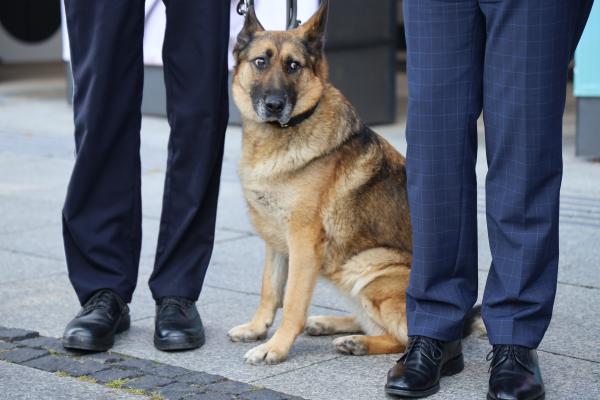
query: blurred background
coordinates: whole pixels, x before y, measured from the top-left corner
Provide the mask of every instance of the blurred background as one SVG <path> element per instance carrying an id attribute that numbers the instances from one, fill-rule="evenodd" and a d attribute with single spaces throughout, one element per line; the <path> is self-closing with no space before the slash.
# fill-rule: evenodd
<path id="1" fill-rule="evenodd" d="M 403 119 L 406 111 L 405 62 L 405 44 L 403 31 L 402 0 L 379 0 L 368 3 L 360 0 L 333 1 L 330 17 L 327 48 L 332 80 L 358 108 L 362 117 L 370 124 L 391 124 Z M 60 0 L 20 0 L 16 1 L 2 1 L 0 7 L 0 81 L 4 82 L 32 77 L 51 77 L 64 80 L 64 101 L 70 101 L 71 85 L 68 39 Z M 577 53 L 574 73 L 570 75 L 574 83 L 569 89 L 570 96 L 566 116 L 573 119 L 573 130 L 566 132 L 575 135 L 577 155 L 592 158 L 600 157 L 600 135 L 595 132 L 600 123 L 600 12 L 595 8 Z M 161 52 L 165 23 L 164 6 L 161 0 L 146 0 L 146 28 L 144 47 L 146 69 L 143 108 L 145 114 L 165 116 L 165 91 L 163 82 Z M 284 29 L 286 25 L 286 1 L 256 0 L 257 14 L 267 29 Z M 298 0 L 298 19 L 302 21 L 307 19 L 318 5 L 318 0 Z M 232 0 L 231 25 L 231 43 L 241 27 L 243 20 L 236 12 L 237 0 Z M 240 124 L 240 117 L 232 104 L 231 111 L 231 124 Z"/>

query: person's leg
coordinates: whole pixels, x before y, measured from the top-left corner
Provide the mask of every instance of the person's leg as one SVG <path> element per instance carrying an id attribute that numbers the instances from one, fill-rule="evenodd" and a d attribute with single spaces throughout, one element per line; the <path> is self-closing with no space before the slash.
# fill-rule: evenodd
<path id="1" fill-rule="evenodd" d="M 538 346 L 550 322 L 557 283 L 559 199 L 562 174 L 562 119 L 565 102 L 568 66 L 591 7 L 592 1 L 534 0 L 506 0 L 501 2 L 481 1 L 482 10 L 486 17 L 487 35 L 484 82 L 484 117 L 486 128 L 486 144 L 489 169 L 486 181 L 487 222 L 491 249 L 493 259 L 484 295 L 483 315 L 491 344 L 511 344 L 534 348 Z"/>
<path id="2" fill-rule="evenodd" d="M 388 373 L 385 389 L 388 394 L 410 397 L 426 397 L 438 391 L 440 376 L 456 374 L 464 368 L 461 339 L 465 317 L 477 299 L 477 251 L 476 184 L 475 167 L 477 147 L 477 120 L 481 111 L 484 28 L 483 17 L 476 0 L 452 1 L 428 0 L 404 0 L 404 13 L 407 44 L 408 103 L 407 140 L 407 165 L 408 193 L 413 236 L 413 260 L 406 302 L 409 341 L 406 353 Z"/>
<path id="3" fill-rule="evenodd" d="M 172 296 L 184 297 L 194 301 L 198 298 L 213 248 L 216 211 L 225 133 L 228 117 L 227 79 L 228 75 L 227 58 L 230 2 L 221 0 L 166 0 L 167 24 L 163 52 L 165 79 L 167 90 L 167 112 L 171 130 L 162 215 L 154 270 L 149 283 L 154 299 Z"/>
<path id="4" fill-rule="evenodd" d="M 74 84 L 73 102 L 75 125 L 76 158 L 62 214 L 64 243 L 70 279 L 82 304 L 99 289 L 112 289 L 126 302 L 130 301 L 136 284 L 141 240 L 140 162 L 139 149 L 141 116 L 140 112 L 143 81 L 143 64 L 142 53 L 144 18 L 144 0 L 116 1 L 65 0 Z"/>
<path id="5" fill-rule="evenodd" d="M 484 29 L 483 16 L 476 1 L 409 0 L 404 2 L 404 12 L 408 54 L 407 65 L 409 92 L 407 129 L 407 158 L 408 192 L 413 233 L 413 263 L 407 296 L 408 336 L 424 336 L 445 341 L 460 339 L 465 316 L 477 299 L 477 248 L 476 183 L 475 168 L 477 145 L 476 123 L 482 107 L 481 100 Z"/>

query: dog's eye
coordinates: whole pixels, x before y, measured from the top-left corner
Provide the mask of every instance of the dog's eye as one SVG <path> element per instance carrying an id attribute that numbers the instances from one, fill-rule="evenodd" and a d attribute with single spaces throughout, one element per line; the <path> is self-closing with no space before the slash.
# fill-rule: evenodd
<path id="1" fill-rule="evenodd" d="M 259 69 L 263 69 L 266 67 L 267 63 L 265 59 L 263 58 L 258 58 L 254 60 L 254 65 Z"/>
<path id="2" fill-rule="evenodd" d="M 293 73 L 298 71 L 299 69 L 300 71 L 301 66 L 298 62 L 294 61 L 290 61 L 288 64 L 288 69 L 290 73 Z"/>

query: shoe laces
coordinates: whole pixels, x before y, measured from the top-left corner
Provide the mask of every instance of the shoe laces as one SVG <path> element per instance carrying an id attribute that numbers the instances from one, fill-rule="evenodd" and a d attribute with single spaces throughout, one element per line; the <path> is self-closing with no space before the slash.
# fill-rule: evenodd
<path id="1" fill-rule="evenodd" d="M 410 339 L 407 349 L 403 356 L 397 361 L 405 364 L 412 353 L 418 352 L 435 364 L 438 364 L 442 358 L 443 354 L 441 343 L 437 340 L 422 336 L 415 336 Z"/>
<path id="2" fill-rule="evenodd" d="M 486 361 L 491 361 L 488 372 L 491 372 L 499 366 L 506 362 L 510 362 L 514 365 L 519 365 L 531 374 L 533 375 L 534 373 L 524 360 L 527 348 L 516 345 L 495 345 L 486 357 Z"/>
<path id="3" fill-rule="evenodd" d="M 107 289 L 103 289 L 98 291 L 87 301 L 83 307 L 83 313 L 87 313 L 93 310 L 100 309 L 106 309 L 110 307 L 111 302 L 113 299 L 114 295 L 111 291 Z"/>
<path id="4" fill-rule="evenodd" d="M 168 297 L 164 297 L 159 300 L 159 313 L 163 311 L 169 307 L 174 307 L 178 309 L 185 314 L 188 308 L 192 301 L 186 298 L 173 296 Z"/>

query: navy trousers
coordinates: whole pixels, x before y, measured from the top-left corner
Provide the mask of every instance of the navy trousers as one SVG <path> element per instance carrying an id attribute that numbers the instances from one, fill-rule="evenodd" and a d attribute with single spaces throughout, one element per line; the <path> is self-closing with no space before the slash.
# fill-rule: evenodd
<path id="1" fill-rule="evenodd" d="M 557 284 L 559 197 L 562 174 L 562 119 L 565 102 L 568 66 L 592 6 L 592 0 L 404 0 L 404 10 L 408 55 L 409 106 L 407 128 L 407 162 L 408 188 L 413 227 L 414 257 L 407 301 L 409 335 L 422 335 L 442 340 L 454 340 L 461 336 L 465 314 L 475 303 L 478 291 L 477 238 L 477 187 L 475 169 L 477 146 L 477 119 L 483 110 L 488 171 L 486 182 L 486 213 L 492 260 L 483 300 L 483 316 L 492 344 L 514 344 L 535 348 L 540 343 L 550 322 Z"/>
<path id="2" fill-rule="evenodd" d="M 140 136 L 143 75 L 144 0 L 65 0 L 74 82 L 74 102 L 76 158 L 63 211 L 63 237 L 70 279 L 81 303 L 85 302 L 94 291 L 104 288 L 114 289 L 126 302 L 130 301 L 136 285 L 141 245 L 141 193 Z M 200 292 L 213 247 L 216 210 L 225 133 L 228 117 L 227 78 L 227 52 L 229 32 L 229 2 L 221 0 L 164 0 L 167 11 L 167 24 L 163 52 L 168 121 L 171 127 L 162 214 L 154 270 L 149 283 L 154 298 L 180 296 L 196 300 Z"/>

